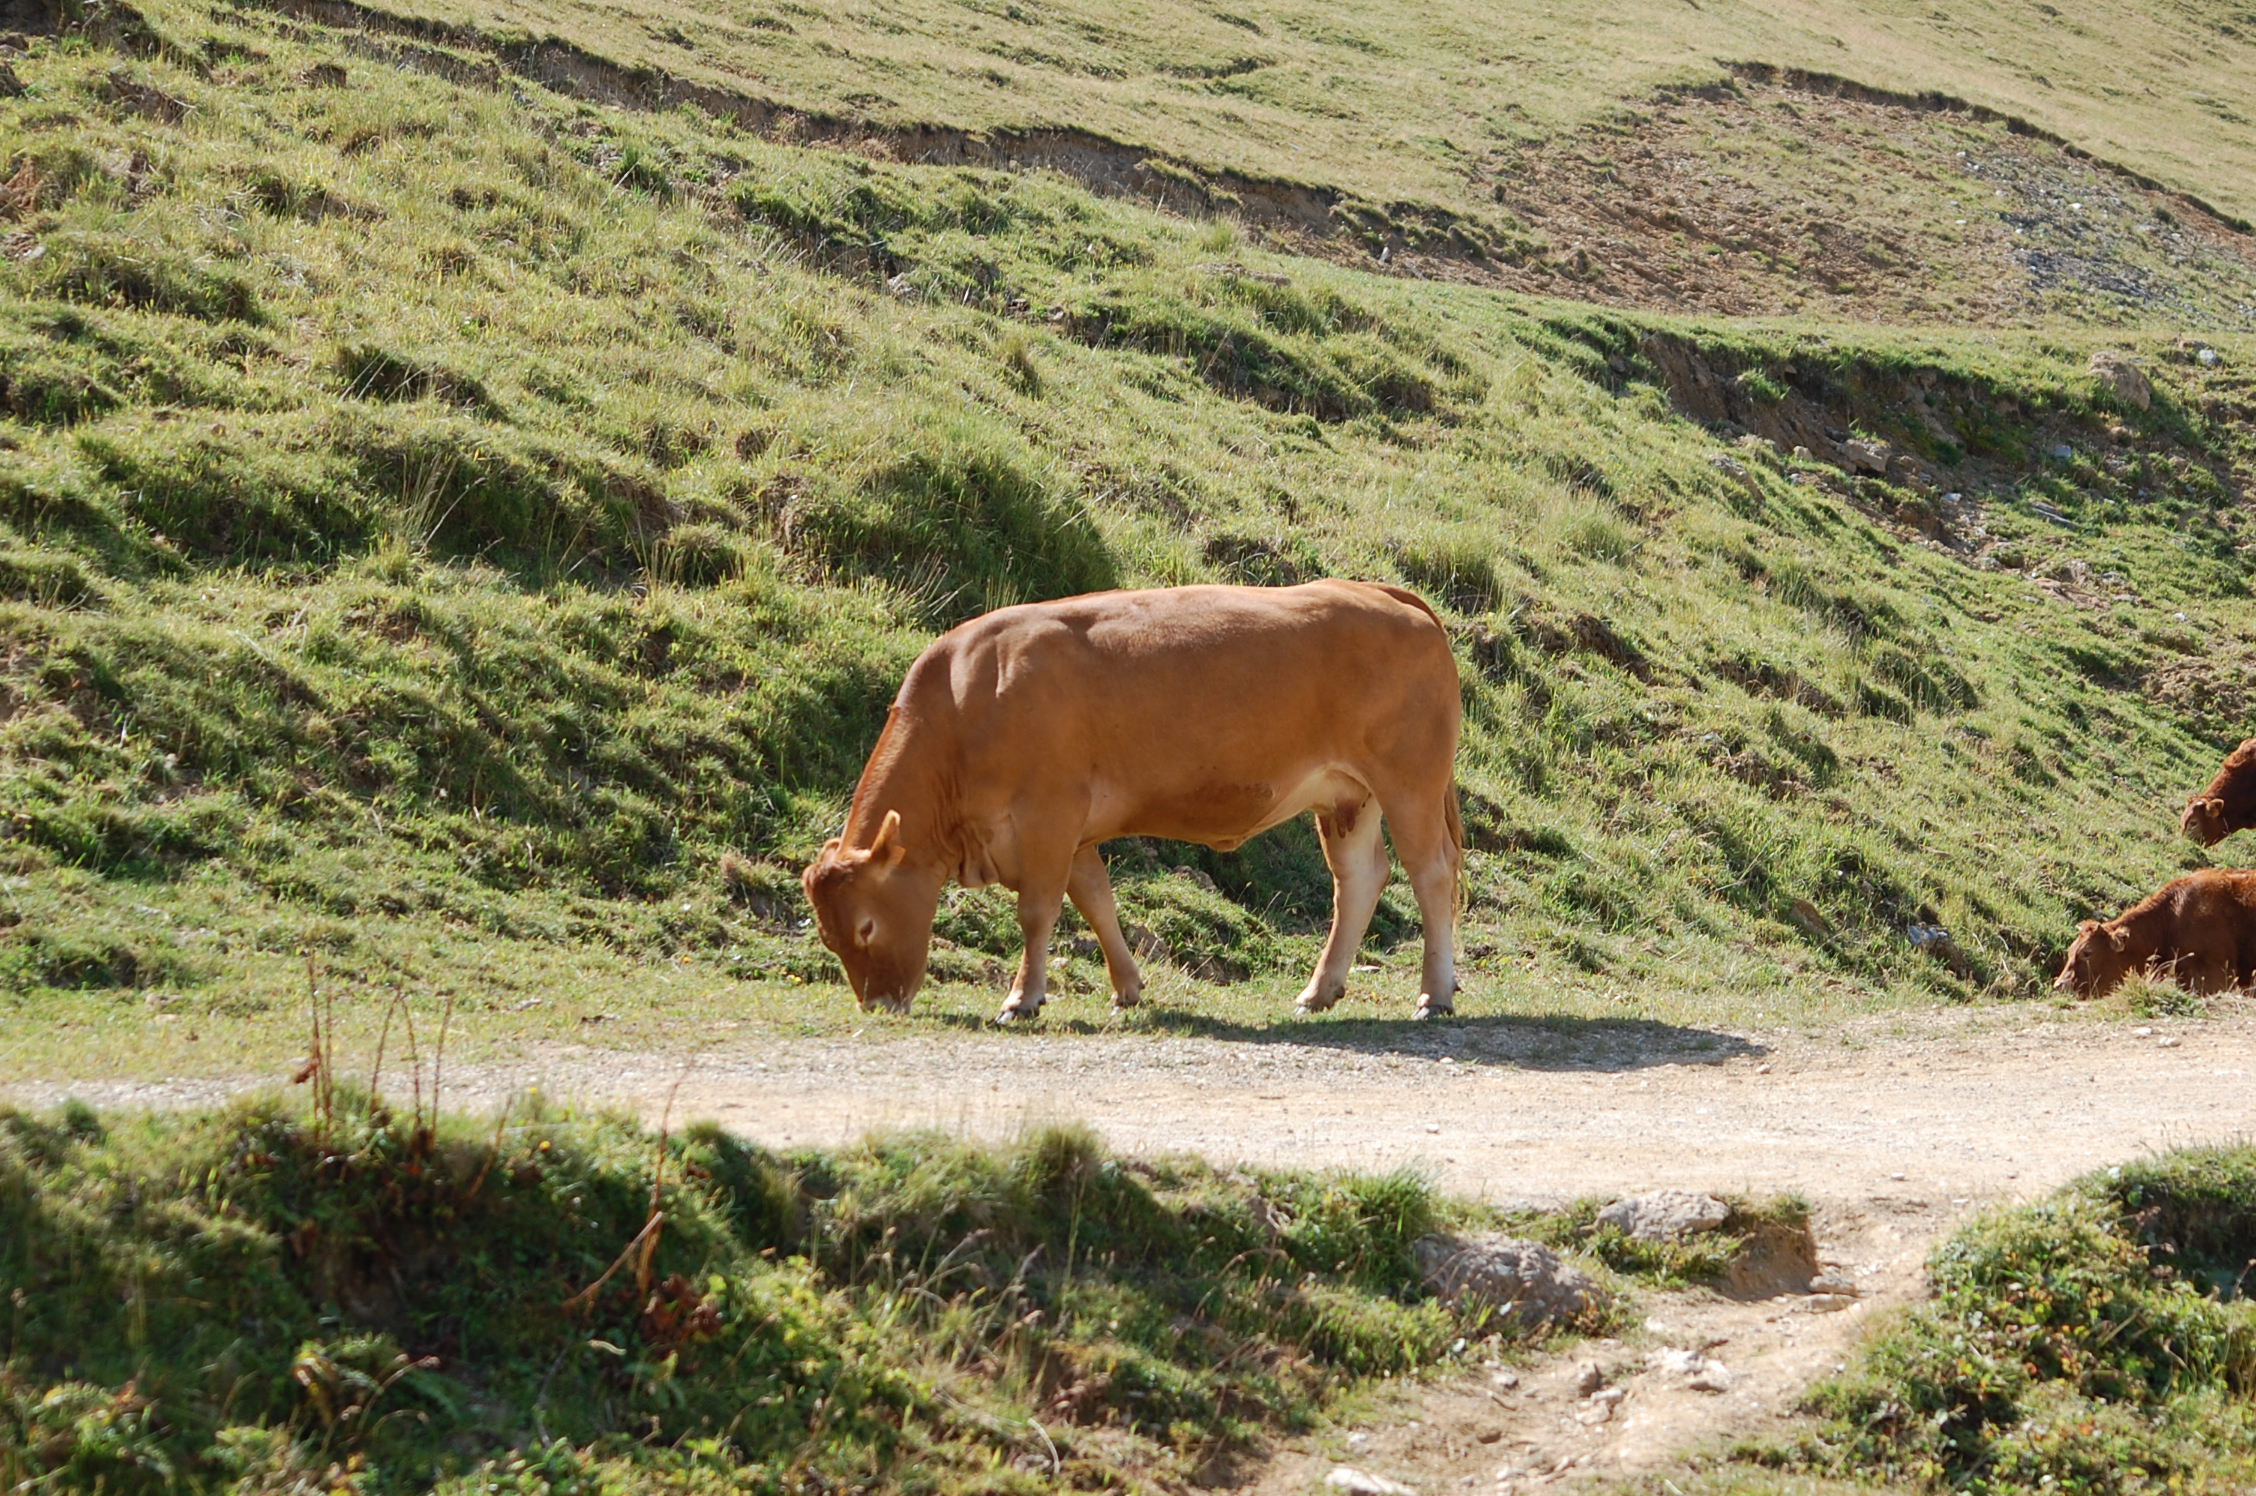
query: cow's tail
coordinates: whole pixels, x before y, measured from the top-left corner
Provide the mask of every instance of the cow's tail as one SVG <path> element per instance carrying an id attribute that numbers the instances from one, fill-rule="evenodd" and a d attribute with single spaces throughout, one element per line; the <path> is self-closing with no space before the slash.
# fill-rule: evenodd
<path id="1" fill-rule="evenodd" d="M 1465 840 L 1460 808 L 1460 795 L 1453 775 L 1444 787 L 1443 802 L 1445 823 L 1454 855 L 1453 924 L 1461 925 L 1469 903 L 1465 850 Z"/>

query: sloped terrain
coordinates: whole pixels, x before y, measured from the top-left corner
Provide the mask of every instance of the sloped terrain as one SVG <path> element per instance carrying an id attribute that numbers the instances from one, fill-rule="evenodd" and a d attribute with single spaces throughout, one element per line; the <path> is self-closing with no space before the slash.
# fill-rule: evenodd
<path id="1" fill-rule="evenodd" d="M 1670 93 L 1605 125 L 1502 155 L 1490 167 L 1489 187 L 1549 248 L 1517 265 L 1468 269 L 1408 256 L 1405 268 L 1563 296 L 1658 309 L 1758 316 L 1788 312 L 1887 324 L 2009 324 L 2069 320 L 2201 330 L 2256 328 L 2256 237 L 2197 202 L 2075 152 L 2060 140 L 1956 101 L 1889 95 L 1828 80 L 1745 67 L 1727 85 Z"/>
<path id="2" fill-rule="evenodd" d="M 1032 160 L 1052 151 L 1061 167 L 1122 178 L 1145 158 L 1179 207 L 1236 197 L 1281 194 L 1365 228 L 1423 218 L 1508 247 L 1514 224 L 1489 195 L 1486 166 L 1499 151 L 1536 148 L 1641 107 L 1663 90 L 1714 86 L 1747 64 L 1833 78 L 1918 99 L 1956 99 L 2019 121 L 2245 219 L 2253 210 L 2256 26 L 2232 0 L 2198 0 L 2165 8 L 2118 0 L 1949 14 L 1884 4 L 1685 5 L 1649 0 L 1592 10 L 1516 0 L 1403 7 L 1369 1 L 1247 0 L 1224 7 L 1156 0 L 1129 7 L 1078 0 L 1031 3 L 752 3 L 728 8 L 555 0 L 536 9 L 462 0 L 405 8 L 336 0 L 288 0 L 302 15 L 493 52 L 483 65 L 539 80 L 693 103 L 792 140 L 870 134 L 898 139 L 913 159 L 953 160 L 961 148 Z"/>
<path id="3" fill-rule="evenodd" d="M 918 36 L 910 64 L 865 33 L 805 50 L 794 22 L 757 16 L 748 28 L 690 11 L 642 29 L 618 29 L 619 16 L 559 12 L 554 33 L 530 34 L 471 9 L 449 20 L 342 0 L 289 0 L 294 11 L 338 25 L 361 53 L 467 83 L 519 77 L 582 99 L 652 110 L 686 105 L 786 144 L 820 144 L 877 159 L 1057 172 L 1097 192 L 1236 221 L 1273 246 L 1391 272 L 1663 310 L 1741 315 L 1800 311 L 1872 322 L 2035 322 L 2054 317 L 2199 329 L 2256 327 L 2256 242 L 2247 223 L 2186 188 L 2232 191 L 2233 181 L 2208 169 L 2233 132 L 2205 137 L 2195 173 L 2174 186 L 2019 115 L 1931 89 L 1912 92 L 1766 62 L 1719 62 L 1713 82 L 1615 75 L 1540 119 L 1515 104 L 1457 139 L 1404 138 L 1382 164 L 1344 141 L 1287 145 L 1285 162 L 1253 150 L 1235 108 L 1185 98 L 1113 119 L 1099 99 L 1109 81 L 1126 97 L 1191 81 L 1205 93 L 1278 68 L 1224 47 L 1225 65 L 1084 60 L 1071 99 L 1027 116 L 1012 99 L 962 100 L 943 78 L 952 43 L 1039 68 L 1066 61 L 1002 38 Z M 1343 76 L 1329 75 L 1325 108 L 1289 86 L 1270 110 L 1281 131 L 1287 98 L 1329 123 L 1379 114 L 1400 90 L 1413 90 L 1420 111 L 1475 85 L 1418 71 L 1407 59 L 1447 38 L 1416 34 L 1395 47 L 1287 20 L 1275 24 L 1303 46 L 1391 59 L 1409 71 L 1365 78 L 1361 110 L 1342 104 Z M 852 57 L 854 66 L 918 78 L 906 105 L 838 80 L 839 94 L 812 105 L 787 86 Z M 1128 36 L 1094 20 L 1069 27 L 1086 43 L 1127 45 Z M 833 9 L 822 25 L 851 35 L 867 20 Z M 1422 147 L 1437 147 L 1442 177 L 1421 177 Z M 1005 12 L 1002 21 L 1049 28 L 1057 20 Z M 1310 64 L 1279 65 L 1306 89 Z M 902 37 L 917 30 L 890 20 L 876 31 Z M 2083 134 L 2114 111 L 2076 117 Z M 1263 32 L 1243 15 L 1223 24 Z"/>
<path id="4" fill-rule="evenodd" d="M 734 980 L 830 975 L 797 914 L 794 869 L 833 824 L 900 669 L 933 630 L 997 603 L 1115 584 L 1397 576 L 1444 606 L 1466 666 L 1466 813 L 1474 844 L 1473 1002 L 1723 1002 L 1804 971 L 1836 1001 L 2030 991 L 2076 918 L 2108 911 L 2189 860 L 2166 826 L 2233 727 L 2183 708 L 2185 665 L 2246 644 L 2247 347 L 2054 330 L 1978 341 L 1788 324 L 1703 324 L 1544 306 L 1259 252 L 1228 225 L 1188 223 L 1041 176 L 898 164 L 785 144 L 691 113 L 646 113 L 369 50 L 364 30 L 189 4 L 97 16 L 19 49 L 0 133 L 8 173 L 5 344 L 7 971 L 41 1011 L 141 1029 L 162 1009 L 252 1020 L 303 988 L 309 947 L 341 973 L 433 996 L 455 985 L 465 943 L 490 1010 L 543 998 L 566 1023 L 638 962 L 662 956 L 709 1001 L 739 1002 Z M 1116 848 L 1127 906 L 1165 961 L 1215 981 L 1283 973 L 1306 959 L 1329 906 L 1322 865 L 1304 828 L 1227 857 L 1154 845 Z M 987 981 L 1016 938 L 1004 902 L 956 895 L 942 918 L 941 975 Z M 2085 369 L 2108 346 L 2143 363 L 2157 393 L 2142 410 Z M 1953 933 L 1942 962 L 1906 941 L 1915 923 Z M 1388 903 L 1380 945 L 1409 932 L 1406 904 Z"/>
<path id="5" fill-rule="evenodd" d="M 1854 1135 L 1837 1168 L 1865 1172 L 1947 1094 L 1890 1014 L 1966 1003 L 1995 1033 L 2026 1015 L 2074 926 L 2207 859 L 2172 834 L 2180 799 L 2248 729 L 2256 421 L 2248 18 L 2232 7 L 2083 1 L 1955 18 L 1888 8 L 1181 6 L 497 6 L 17 2 L 0 37 L 0 1082 L 51 1098 L 94 1078 L 157 1100 L 262 1074 L 339 1042 L 416 1066 L 413 1126 L 372 1107 L 351 1124 L 377 1202 L 474 1206 L 503 1147 L 422 1128 L 421 1062 L 434 1048 L 502 1090 L 553 1073 L 667 1116 L 688 1053 L 724 1046 L 744 1072 L 693 1097 L 744 1128 L 848 1127 L 911 1104 L 961 1128 L 1001 1119 L 1007 1080 L 1232 1146 L 1435 1149 L 1443 1123 L 1350 1114 L 1485 1093 L 1498 1126 L 1546 1091 L 1550 1166 L 1673 1168 L 1711 1080 L 1736 1089 L 1845 1036 L 1882 1056 L 1779 1075 L 1733 1165 L 1817 1174 L 1780 1136 Z M 1434 600 L 1461 660 L 1469 889 L 1460 1023 L 1403 1024 L 1415 914 L 1390 894 L 1346 1009 L 1306 1021 L 1283 1011 L 1328 916 L 1329 882 L 1306 826 L 1226 855 L 1141 841 L 1108 848 L 1154 1001 L 1107 1018 L 1091 942 L 1062 936 L 1062 1001 L 1033 1036 L 978 1035 L 1018 936 L 1006 894 L 949 894 L 918 1014 L 863 1021 L 806 926 L 796 870 L 833 828 L 901 671 L 933 634 L 987 607 L 1095 588 L 1342 574 L 1400 580 Z M 1070 1281 L 1057 1289 L 1095 1292 L 1067 1355 L 959 1338 L 949 1367 L 868 1365 L 866 1443 L 803 1443 L 800 1407 L 732 1454 L 780 1490 L 866 1485 L 927 1434 L 967 1491 L 1137 1478 L 1175 1489 L 1253 1445 L 1233 1400 L 1281 1367 L 1301 1416 L 1346 1375 L 1455 1356 L 1455 1330 L 1398 1274 L 1240 1363 L 1173 1364 L 1208 1300 Z M 264 1433 L 191 1388 L 198 1481 L 361 1481 L 329 1392 L 399 1386 L 442 1433 L 394 1427 L 385 1480 L 589 1488 L 711 1476 L 693 1442 L 744 1434 L 710 1385 L 685 1402 L 671 1360 L 589 1360 L 667 1341 L 703 1303 L 694 1253 L 613 1306 L 620 1340 L 561 1339 L 574 1384 L 636 1424 L 520 1429 L 563 1364 L 529 1349 L 492 1407 L 419 1374 L 420 1342 L 327 1334 L 322 1283 L 259 1333 Z M 181 1228 L 287 1276 L 325 1261 L 278 1206 L 252 1235 L 218 1222 L 280 1153 L 344 1177 L 325 1132 L 268 1112 L 207 1128 L 182 1168 L 158 1121 L 122 1156 L 81 1108 L 48 1122 L 3 1116 L 18 1212 L 76 1190 L 65 1236 L 92 1256 L 191 1195 L 218 1214 Z M 2104 1037 L 2040 1047 L 2041 1078 L 1970 1064 L 1984 1099 L 1944 1133 L 1997 1184 L 2000 1126 L 2081 1147 L 2080 1120 L 2233 1122 L 2238 1026 L 2188 1022 L 2111 1068 Z M 0 1368 L 1 1472 L 59 1451 L 96 1475 L 175 1454 L 124 1358 L 76 1379 L 62 1299 L 37 1297 L 37 1374 Z M 2197 1472 L 2202 1400 L 2246 1393 L 2245 1316 L 2196 1311 L 2216 1364 L 2132 1417 L 2000 1361 L 2010 1392 L 2085 1421 L 2013 1468 L 2076 1475 L 2091 1431 Z M 1959 1481 L 2012 1444 L 1932 1339 L 1912 1346 L 1966 1437 L 1943 1447 L 1890 1411 L 1896 1385 L 1846 1391 L 1832 1445 L 1777 1452 L 1779 1489 L 1814 1489 L 1858 1449 Z M 1083 1226 L 1081 1185 L 1123 1174 L 1071 1135 L 1008 1166 L 929 1149 L 990 1205 L 1028 1170 L 1071 1187 L 1005 1247 L 961 1221 L 989 1276 Z M 517 1284 L 545 1334 L 559 1283 L 595 1275 L 661 1196 L 621 1132 L 585 1155 L 606 1211 Z M 722 1215 L 781 1178 L 702 1131 L 678 1202 L 725 1276 L 798 1292 Z M 1615 1152 L 1594 1154 L 1582 1104 L 1686 1062 Z M 131 1328 L 157 1253 L 90 1276 L 89 1321 Z M 1196 1249 L 1278 1251 L 1279 1217 L 1201 1171 L 1235 1224 Z M 1384 1181 L 1352 1220 L 1402 1234 L 1424 1192 Z M 508 1138 L 511 1185 L 540 1186 L 546 1137 Z M 2203 1009 L 2142 982 L 2117 1001 L 2141 1016 Z M 727 1301 L 763 1359 L 784 1324 Z M 2150 1246 L 2088 1240 L 2128 1279 Z M 859 1157 L 924 1180 L 923 1153 Z M 1053 1441 L 1026 1413 L 1092 1422 Z M 1535 1156 L 1489 1134 L 1500 1173 Z"/>

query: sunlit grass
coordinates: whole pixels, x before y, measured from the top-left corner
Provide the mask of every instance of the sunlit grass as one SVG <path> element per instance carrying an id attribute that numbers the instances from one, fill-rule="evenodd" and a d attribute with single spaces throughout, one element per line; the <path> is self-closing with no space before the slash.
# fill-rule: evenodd
<path id="1" fill-rule="evenodd" d="M 0 321 L 0 686 L 0 998 L 26 1072 L 213 1073 L 274 1063 L 295 1043 L 307 958 L 353 991 L 402 994 L 428 1020 L 455 999 L 471 1046 L 570 1038 L 677 1046 L 705 1020 L 788 1034 L 862 1029 L 804 919 L 796 870 L 832 830 L 902 669 L 935 630 L 991 604 L 1093 586 L 1355 575 L 1406 580 L 1442 607 L 1464 669 L 1468 1011 L 1722 1023 L 2038 993 L 2075 919 L 2113 912 L 2193 859 L 2166 824 L 2235 724 L 2140 681 L 2246 647 L 2252 628 L 2234 490 L 2249 470 L 2243 347 L 2212 369 L 2163 339 L 2141 344 L 2163 397 L 2149 413 L 2113 410 L 2084 369 L 2102 330 L 1986 335 L 1649 319 L 1362 274 L 1257 249 L 1224 223 L 1147 213 L 1045 176 L 892 165 L 773 143 L 704 118 L 596 108 L 530 88 L 509 99 L 370 60 L 324 30 L 164 3 L 149 13 L 180 48 L 141 58 L 94 40 L 44 41 L 17 65 L 29 92 L 0 105 L 0 153 L 26 173 Z M 1160 947 L 1152 1012 L 1113 1018 L 1086 955 L 1067 965 L 1055 1029 L 1138 1033 L 1164 1020 L 1278 1029 L 1328 918 L 1329 885 L 1311 832 L 1297 825 L 1231 854 L 1127 842 L 1110 850 L 1126 917 Z M 1668 372 L 1691 361 L 1722 379 L 1793 367 L 1796 396 L 1981 482 L 1987 562 L 1936 553 L 1886 519 L 1904 489 L 1744 446 L 1677 413 Z M 1018 938 L 1007 895 L 989 889 L 943 902 L 933 990 L 903 1032 L 968 1029 L 997 1003 Z M 1394 1015 L 1407 1003 L 1416 913 L 1399 881 L 1383 902 L 1349 1014 Z M 2031 585 L 2077 561 L 2131 599 L 2072 606 Z M 1914 949 L 1912 923 L 1948 927 L 1956 959 Z M 134 104 L 144 86 L 190 106 L 174 121 Z"/>

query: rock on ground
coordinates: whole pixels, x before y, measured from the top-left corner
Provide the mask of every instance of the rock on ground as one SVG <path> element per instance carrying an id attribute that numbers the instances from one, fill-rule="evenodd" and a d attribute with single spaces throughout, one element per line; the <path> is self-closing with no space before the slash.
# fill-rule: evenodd
<path id="1" fill-rule="evenodd" d="M 1607 1206 L 1597 1217 L 1598 1225 L 1611 1225 L 1633 1239 L 1650 1242 L 1670 1241 L 1718 1228 L 1729 1218 L 1730 1208 L 1720 1200 L 1698 1192 L 1671 1189 L 1620 1199 Z"/>
<path id="2" fill-rule="evenodd" d="M 2088 370 L 2105 390 L 2122 404 L 2143 411 L 2151 408 L 2153 395 L 2150 381 L 2138 363 L 2128 355 L 2114 350 L 2102 350 L 2092 355 Z"/>
<path id="3" fill-rule="evenodd" d="M 1433 1292 L 1465 1308 L 1487 1307 L 1527 1328 L 1581 1319 L 1606 1305 L 1609 1296 L 1594 1280 L 1542 1243 L 1497 1235 L 1467 1239 L 1445 1236 L 1425 1236 L 1413 1244 L 1413 1254 L 1427 1285 Z"/>
<path id="4" fill-rule="evenodd" d="M 1842 451 L 1850 466 L 1860 471 L 1873 474 L 1885 474 L 1893 453 L 1890 444 L 1882 440 L 1853 438 L 1842 442 Z"/>

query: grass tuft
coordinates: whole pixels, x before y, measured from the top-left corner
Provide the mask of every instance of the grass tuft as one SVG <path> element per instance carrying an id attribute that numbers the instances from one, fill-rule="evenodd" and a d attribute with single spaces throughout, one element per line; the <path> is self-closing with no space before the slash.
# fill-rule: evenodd
<path id="1" fill-rule="evenodd" d="M 1356 1380 L 1436 1365 L 1473 1329 L 1427 1298 L 1408 1262 L 1408 1241 L 1454 1214 L 1419 1179 L 1222 1174 L 1185 1160 L 1147 1166 L 1110 1155 L 1085 1128 L 1045 1128 L 998 1152 L 924 1136 L 778 1158 L 703 1124 L 669 1137 L 521 1099 L 497 1122 L 397 1113 L 381 1099 L 338 1083 L 311 1115 L 263 1098 L 208 1116 L 103 1120 L 77 1102 L 50 1118 L 0 1111 L 0 1281 L 15 1308 L 0 1328 L 0 1477 L 74 1487 L 216 1491 L 350 1470 L 357 1490 L 488 1489 L 533 1475 L 667 1488 L 720 1477 L 768 1489 L 848 1482 L 869 1489 L 972 1488 L 1005 1468 L 1072 1485 L 1106 1484 L 1126 1468 L 1171 1483 L 1274 1432 L 1299 1429 Z"/>
<path id="2" fill-rule="evenodd" d="M 1846 1377 L 1821 1385 L 1810 1401 L 1825 1423 L 1799 1443 L 1756 1453 L 1765 1462 L 1893 1479 L 1931 1481 L 1950 1489 L 2007 1496 L 2044 1491 L 2126 1493 L 2160 1489 L 2220 1492 L 2243 1488 L 2256 1468 L 2256 1426 L 2246 1400 L 2256 1385 L 2256 1313 L 2241 1292 L 2256 1251 L 2256 1153 L 2244 1147 L 2184 1150 L 2091 1176 L 2048 1200 L 1988 1215 L 1954 1236 L 1929 1263 L 1936 1299 L 1885 1330 Z"/>

